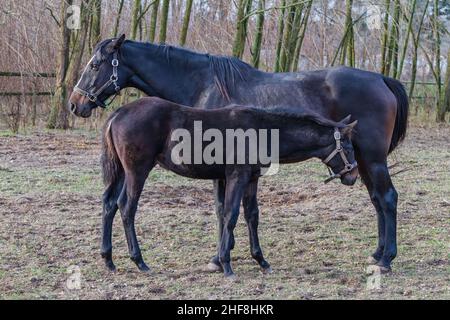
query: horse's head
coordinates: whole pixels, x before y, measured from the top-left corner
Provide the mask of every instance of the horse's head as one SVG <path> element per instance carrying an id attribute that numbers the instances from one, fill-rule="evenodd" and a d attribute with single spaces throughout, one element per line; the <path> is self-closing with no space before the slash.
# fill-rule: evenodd
<path id="1" fill-rule="evenodd" d="M 92 57 L 87 64 L 69 99 L 69 109 L 74 114 L 86 118 L 90 116 L 93 109 L 99 106 L 105 108 L 107 99 L 113 95 L 118 94 L 120 90 L 124 86 L 131 76 L 131 72 L 121 62 L 119 58 L 119 51 L 125 39 L 125 34 L 118 38 L 103 41 L 96 46 L 94 53 Z"/>
<path id="2" fill-rule="evenodd" d="M 355 183 L 358 176 L 358 172 L 354 154 L 354 150 L 351 139 L 352 132 L 357 123 L 357 120 L 349 124 L 350 116 L 349 116 L 340 122 L 340 127 L 333 130 L 335 130 L 332 143 L 326 148 L 325 155 L 321 160 L 331 169 L 330 176 L 325 182 L 328 182 L 336 178 L 340 178 L 341 182 L 345 185 L 352 185 Z"/>

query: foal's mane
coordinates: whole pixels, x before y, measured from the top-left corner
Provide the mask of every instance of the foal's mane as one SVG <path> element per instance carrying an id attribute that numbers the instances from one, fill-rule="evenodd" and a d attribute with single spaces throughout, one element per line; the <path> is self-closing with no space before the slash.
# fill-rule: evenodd
<path id="1" fill-rule="evenodd" d="M 217 88 L 223 97 L 229 101 L 235 87 L 238 83 L 247 81 L 249 73 L 259 71 L 246 63 L 235 57 L 217 55 L 213 55 L 206 53 L 200 53 L 187 49 L 171 45 L 161 44 L 160 45 L 151 43 L 126 40 L 125 43 L 130 43 L 151 50 L 155 53 L 163 56 L 169 65 L 176 60 L 180 60 L 184 61 L 189 60 L 193 61 L 203 59 L 209 63 L 209 67 L 214 77 L 214 81 Z M 108 39 L 97 44 L 96 49 L 101 48 L 108 42 L 109 42 L 113 39 Z"/>
<path id="2" fill-rule="evenodd" d="M 341 128 L 345 127 L 345 124 L 331 120 L 325 118 L 318 114 L 314 113 L 306 113 L 294 112 L 290 109 L 279 107 L 260 108 L 250 107 L 241 107 L 244 109 L 248 109 L 257 114 L 261 116 L 271 118 L 276 121 L 297 120 L 303 121 L 312 122 L 321 126 L 329 127 L 334 128 Z"/>

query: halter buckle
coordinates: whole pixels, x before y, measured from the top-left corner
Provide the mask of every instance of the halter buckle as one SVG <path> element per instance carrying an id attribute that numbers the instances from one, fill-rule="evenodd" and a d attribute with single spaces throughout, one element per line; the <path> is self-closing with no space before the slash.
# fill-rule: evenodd
<path id="1" fill-rule="evenodd" d="M 340 140 L 341 139 L 341 135 L 339 131 L 337 129 L 334 133 L 334 139 L 336 140 Z"/>
<path id="2" fill-rule="evenodd" d="M 118 58 L 117 60 L 116 58 L 112 60 L 112 65 L 113 67 L 117 67 L 119 64 Z"/>
<path id="3" fill-rule="evenodd" d="M 90 101 L 95 102 L 97 101 L 97 96 L 94 95 L 90 93 L 89 92 L 87 96 Z"/>

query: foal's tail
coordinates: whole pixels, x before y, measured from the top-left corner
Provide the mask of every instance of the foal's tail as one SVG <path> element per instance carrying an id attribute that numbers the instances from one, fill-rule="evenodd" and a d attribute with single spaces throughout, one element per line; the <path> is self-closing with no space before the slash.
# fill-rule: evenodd
<path id="1" fill-rule="evenodd" d="M 385 83 L 389 88 L 392 92 L 396 98 L 397 102 L 397 111 L 395 123 L 390 145 L 388 153 L 391 153 L 404 139 L 406 135 L 407 125 L 408 119 L 409 103 L 407 94 L 403 85 L 401 82 L 395 79 L 387 77 L 383 77 Z"/>
<path id="2" fill-rule="evenodd" d="M 111 129 L 112 123 L 117 115 L 115 111 L 108 119 L 105 125 L 103 130 L 102 141 L 102 154 L 101 159 L 103 178 L 104 184 L 106 187 L 114 185 L 122 179 L 124 170 L 116 151 L 112 137 L 111 133 Z"/>

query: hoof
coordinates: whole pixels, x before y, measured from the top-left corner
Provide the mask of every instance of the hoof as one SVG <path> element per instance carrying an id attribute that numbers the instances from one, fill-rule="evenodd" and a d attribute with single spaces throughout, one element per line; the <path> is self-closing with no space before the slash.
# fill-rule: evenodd
<path id="1" fill-rule="evenodd" d="M 383 274 L 387 274 L 392 272 L 392 270 L 390 266 L 388 266 L 378 265 L 378 266 L 380 269 L 380 273 Z"/>
<path id="2" fill-rule="evenodd" d="M 391 268 L 390 267 L 382 266 L 375 264 L 376 265 L 371 265 L 366 269 L 366 273 L 367 275 L 382 274 L 386 274 L 391 272 Z"/>
<path id="3" fill-rule="evenodd" d="M 367 259 L 367 263 L 371 265 L 376 265 L 378 263 L 378 259 L 377 261 L 373 256 L 369 256 Z"/>
<path id="4" fill-rule="evenodd" d="M 109 262 L 105 262 L 105 266 L 107 270 L 113 273 L 117 272 L 116 271 L 116 268 L 113 262 L 111 261 L 107 261 Z"/>
<path id="5" fill-rule="evenodd" d="M 213 262 L 209 262 L 206 268 L 207 271 L 210 272 L 223 272 L 223 271 L 222 267 L 218 265 Z"/>
<path id="6" fill-rule="evenodd" d="M 139 271 L 143 273 L 150 273 L 151 271 L 151 270 L 144 262 L 140 262 L 142 263 L 137 264 Z"/>
<path id="7" fill-rule="evenodd" d="M 230 273 L 232 274 L 226 275 L 225 276 L 226 281 L 232 282 L 236 282 L 238 279 L 238 278 L 234 273 Z"/>
<path id="8" fill-rule="evenodd" d="M 273 270 L 270 266 L 266 268 L 261 268 L 261 272 L 264 274 L 272 274 L 273 272 Z"/>

